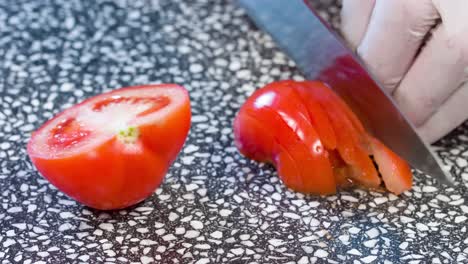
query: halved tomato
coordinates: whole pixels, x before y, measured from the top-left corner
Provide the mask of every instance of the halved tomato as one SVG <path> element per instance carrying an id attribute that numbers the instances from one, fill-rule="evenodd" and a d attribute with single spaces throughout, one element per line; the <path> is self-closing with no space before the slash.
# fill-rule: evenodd
<path id="1" fill-rule="evenodd" d="M 98 209 L 118 209 L 133 205 L 147 198 L 161 183 L 168 169 L 182 148 L 190 128 L 191 117 L 190 100 L 187 92 L 183 87 L 173 84 L 136 86 L 119 89 L 92 97 L 58 114 L 33 133 L 27 147 L 28 154 L 39 172 L 55 186 L 69 196 L 83 204 Z"/>
<path id="2" fill-rule="evenodd" d="M 271 83 L 256 91 L 242 106 L 235 119 L 234 126 L 236 144 L 241 153 L 258 161 L 271 162 L 276 166 L 280 177 L 287 186 L 294 190 L 306 193 L 325 194 L 334 193 L 337 187 L 346 187 L 357 184 L 371 188 L 379 188 L 382 181 L 379 175 L 379 170 L 389 190 L 398 194 L 411 187 L 412 179 L 410 167 L 394 153 L 369 135 L 360 121 L 343 100 L 323 83 L 318 81 L 309 81 L 299 82 L 286 80 Z M 379 167 L 378 171 L 372 160 L 372 155 Z"/>

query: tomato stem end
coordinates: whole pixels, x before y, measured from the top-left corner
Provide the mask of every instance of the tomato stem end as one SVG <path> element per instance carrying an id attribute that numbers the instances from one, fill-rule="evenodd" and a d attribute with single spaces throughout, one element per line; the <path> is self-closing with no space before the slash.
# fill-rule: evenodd
<path id="1" fill-rule="evenodd" d="M 119 130 L 119 131 L 117 136 L 118 140 L 126 144 L 131 144 L 136 143 L 139 137 L 139 131 L 137 127 L 136 127 L 131 126 L 126 128 Z"/>

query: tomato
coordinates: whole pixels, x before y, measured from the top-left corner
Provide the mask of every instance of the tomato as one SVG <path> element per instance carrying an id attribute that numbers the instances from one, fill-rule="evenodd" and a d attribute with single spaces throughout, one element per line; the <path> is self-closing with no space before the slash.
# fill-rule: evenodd
<path id="1" fill-rule="evenodd" d="M 234 121 L 235 143 L 240 152 L 247 157 L 262 162 L 271 162 L 277 169 L 280 177 L 286 186 L 296 191 L 305 193 L 324 194 L 336 193 L 336 189 L 357 185 L 378 189 L 382 183 L 381 174 L 388 190 L 398 194 L 411 188 L 412 180 L 411 170 L 407 163 L 376 139 L 370 136 L 359 119 L 342 99 L 323 83 L 318 81 L 305 81 L 301 82 L 285 80 L 271 83 L 260 89 L 250 96 L 238 112 Z M 373 164 L 377 162 L 378 168 Z"/>
<path id="2" fill-rule="evenodd" d="M 335 149 L 337 145 L 337 140 L 336 135 L 329 117 L 318 101 L 315 96 L 308 91 L 308 87 L 311 83 L 296 83 L 296 89 L 303 103 L 306 107 L 308 112 L 311 123 L 316 128 L 318 133 L 326 148 L 331 149 Z"/>
<path id="3" fill-rule="evenodd" d="M 190 128 L 191 117 L 190 100 L 187 92 L 183 87 L 173 84 L 160 84 L 128 87 L 119 89 L 92 97 L 58 114 L 33 133 L 27 147 L 28 154 L 38 171 L 51 183 L 67 195 L 81 203 L 93 208 L 105 210 L 124 208 L 135 204 L 149 197 L 161 183 L 166 173 L 183 146 Z"/>
<path id="4" fill-rule="evenodd" d="M 306 92 L 313 94 L 316 100 L 318 100 L 326 111 L 330 119 L 337 136 L 337 145 L 338 151 L 345 161 L 351 165 L 350 170 L 350 176 L 356 181 L 369 186 L 378 187 L 381 182 L 378 173 L 364 147 L 362 142 L 367 135 L 363 133 L 363 126 L 359 122 L 357 117 L 348 109 L 343 101 L 334 93 L 321 82 L 306 82 L 308 88 Z"/>
<path id="5" fill-rule="evenodd" d="M 275 139 L 270 145 L 262 143 L 264 147 L 262 153 L 275 148 L 271 159 L 283 173 L 281 176 L 288 186 L 296 190 L 314 193 L 320 191 L 328 193 L 335 193 L 335 185 L 332 168 L 326 152 L 316 131 L 310 122 L 306 108 L 302 106 L 300 98 L 293 87 L 289 85 L 288 81 L 273 83 L 265 88 L 269 91 L 265 93 L 260 92 L 255 94 L 251 97 L 243 110 L 244 114 L 241 116 L 248 116 L 257 121 L 257 127 L 262 126 L 268 131 L 276 132 L 271 136 Z M 261 137 L 264 133 L 257 129 L 256 134 L 248 144 L 256 143 L 256 138 Z M 295 167 L 297 171 L 292 172 L 284 168 L 291 168 Z M 259 155 L 254 151 L 250 151 L 254 157 Z M 278 146 L 270 146 L 273 143 Z M 265 138 L 259 141 L 264 142 Z M 237 124 L 241 123 L 238 119 Z M 235 130 L 239 131 L 239 127 Z M 248 125 L 243 124 L 244 127 Z"/>
<path id="6" fill-rule="evenodd" d="M 412 184 L 412 177 L 410 168 L 408 164 L 395 153 L 388 148 L 382 143 L 378 140 L 374 138 L 371 138 L 371 145 L 373 154 L 376 162 L 379 166 L 379 170 L 385 183 L 386 188 L 390 191 L 396 194 L 399 194 L 411 188 Z"/>

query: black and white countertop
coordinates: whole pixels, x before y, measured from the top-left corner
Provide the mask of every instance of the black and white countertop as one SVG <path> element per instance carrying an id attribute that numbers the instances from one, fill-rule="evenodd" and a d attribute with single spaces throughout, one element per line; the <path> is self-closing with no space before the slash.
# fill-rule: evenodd
<path id="1" fill-rule="evenodd" d="M 443 190 L 424 175 L 417 174 L 414 189 L 400 196 L 355 190 L 328 197 L 310 197 L 289 191 L 281 183 L 272 167 L 251 162 L 239 155 L 233 143 L 232 120 L 241 103 L 258 87 L 274 80 L 302 77 L 294 65 L 275 45 L 267 35 L 256 29 L 245 13 L 229 0 L 176 1 L 172 0 L 64 0 L 5 0 L 0 3 L 0 255 L 1 263 L 198 263 L 458 263 L 468 261 L 468 206 L 466 198 L 468 175 L 468 122 L 433 146 L 456 177 L 457 187 Z M 92 95 L 122 86 L 173 81 L 184 86 L 190 91 L 193 113 L 192 128 L 186 145 L 161 186 L 150 198 L 134 207 L 119 211 L 105 212 L 88 209 L 64 196 L 39 175 L 26 155 L 25 146 L 31 132 L 55 113 Z M 335 1 L 321 1 L 318 5 L 325 17 L 337 22 L 338 7 Z"/>

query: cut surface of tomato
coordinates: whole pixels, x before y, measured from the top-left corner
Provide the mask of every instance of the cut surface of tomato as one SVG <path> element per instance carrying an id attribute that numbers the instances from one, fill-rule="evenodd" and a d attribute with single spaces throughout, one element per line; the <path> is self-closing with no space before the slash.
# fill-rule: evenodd
<path id="1" fill-rule="evenodd" d="M 379 170 L 388 189 L 396 194 L 411 188 L 412 180 L 406 163 L 394 153 L 370 136 L 358 118 L 340 97 L 323 83 L 318 81 L 304 81 L 300 82 L 287 80 L 271 83 L 254 92 L 241 107 L 235 119 L 234 126 L 236 145 L 243 155 L 261 162 L 272 162 L 286 186 L 296 191 L 305 193 L 322 194 L 335 193 L 337 188 L 345 188 L 355 185 L 376 189 L 380 188 L 382 181 L 379 175 Z M 378 171 L 372 160 L 372 155 L 379 166 Z"/>
<path id="2" fill-rule="evenodd" d="M 402 159 L 391 150 L 385 146 L 385 145 L 375 138 L 371 138 L 371 144 L 374 158 L 377 164 L 386 188 L 390 191 L 397 195 L 402 193 L 412 188 L 412 174 L 411 169 L 408 163 Z"/>
<path id="3" fill-rule="evenodd" d="M 162 181 L 169 167 L 180 151 L 188 134 L 191 116 L 190 103 L 187 91 L 183 87 L 173 84 L 160 84 L 128 87 L 119 89 L 92 97 L 58 114 L 33 133 L 27 147 L 30 158 L 41 174 L 60 190 L 76 200 L 88 206 L 99 209 L 117 209 L 132 205 L 148 197 Z"/>

